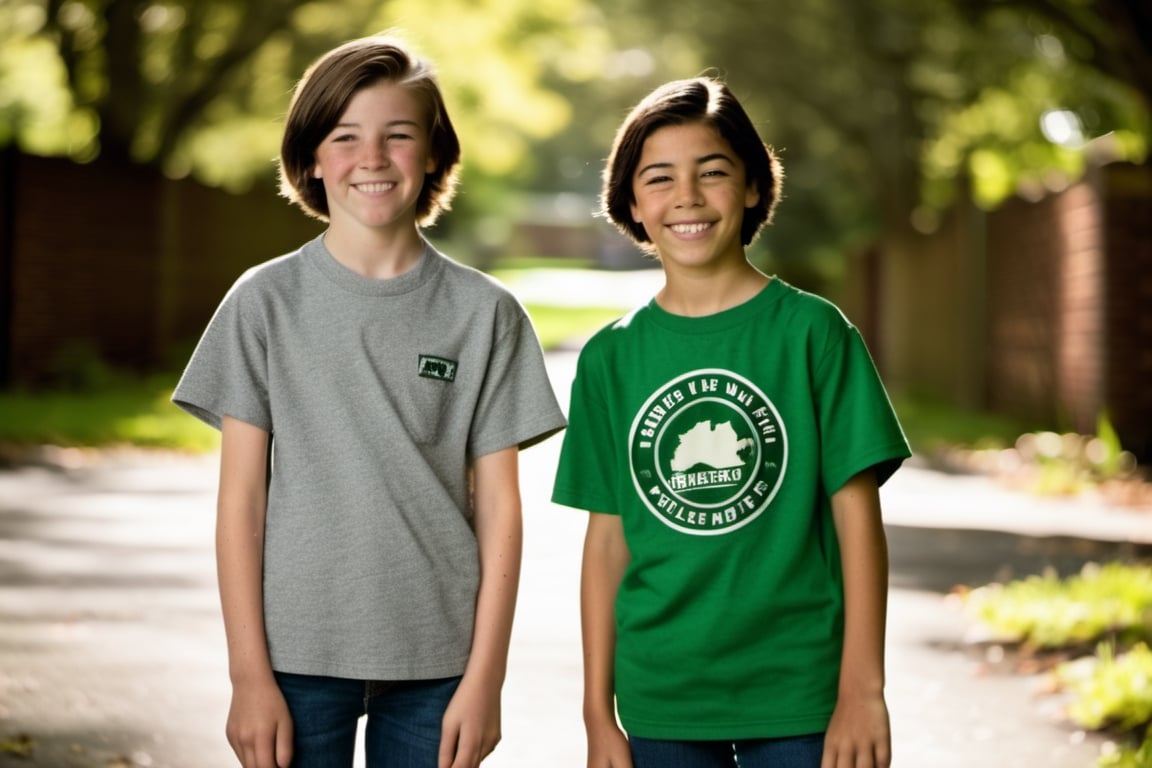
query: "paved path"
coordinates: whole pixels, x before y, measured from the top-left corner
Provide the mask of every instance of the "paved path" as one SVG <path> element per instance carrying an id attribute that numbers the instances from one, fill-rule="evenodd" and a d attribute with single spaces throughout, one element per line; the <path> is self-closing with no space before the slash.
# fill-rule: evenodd
<path id="1" fill-rule="evenodd" d="M 29 759 L 0 752 L 0 768 L 208 768 L 235 765 L 221 733 L 228 703 L 226 664 L 214 583 L 212 531 L 217 458 L 112 457 L 68 467 L 30 467 L 0 473 L 0 744 L 26 734 L 35 749 Z M 1077 731 L 1059 720 L 1060 699 L 1038 694 L 1039 679 L 998 673 L 963 642 L 971 625 L 947 591 L 954 585 L 1037 572 L 1049 564 L 1071 571 L 1087 560 L 1152 553 L 1152 516 L 1116 513 L 1081 503 L 1038 502 L 976 478 L 948 476 L 911 466 L 901 470 L 883 492 L 892 556 L 888 695 L 893 716 L 895 765 L 910 768 L 1091 768 L 1103 740 Z M 580 660 L 576 589 L 584 515 L 553 506 L 546 500 L 560 442 L 554 439 L 523 453 L 526 542 L 522 586 L 505 697 L 504 742 L 485 764 L 489 768 L 563 768 L 585 764 L 580 714 Z M 566 398 L 574 357 L 557 353 L 548 358 L 560 396 Z"/>

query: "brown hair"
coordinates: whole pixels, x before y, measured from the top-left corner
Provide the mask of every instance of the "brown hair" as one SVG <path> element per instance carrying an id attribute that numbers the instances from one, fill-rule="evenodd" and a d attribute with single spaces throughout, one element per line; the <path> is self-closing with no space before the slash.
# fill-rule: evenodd
<path id="1" fill-rule="evenodd" d="M 296 87 L 290 106 L 281 145 L 279 168 L 281 194 L 312 216 L 326 221 L 329 215 L 328 202 L 321 180 L 312 177 L 316 149 L 335 126 L 356 93 L 382 80 L 393 82 L 416 93 L 426 106 L 429 126 L 430 151 L 436 162 L 435 170 L 427 175 L 417 201 L 416 218 L 418 225 L 431 225 L 441 212 L 448 210 L 457 185 L 460 156 L 460 145 L 430 63 L 408 52 L 399 38 L 388 35 L 374 35 L 345 43 L 322 56 L 308 68 Z"/>
<path id="2" fill-rule="evenodd" d="M 746 112 L 724 82 L 710 76 L 668 82 L 658 87 L 635 106 L 618 130 L 604 171 L 600 211 L 622 232 L 642 247 L 651 242 L 643 225 L 633 220 L 631 210 L 634 200 L 632 183 L 646 139 L 659 128 L 696 122 L 712 126 L 730 145 L 745 166 L 747 182 L 755 185 L 759 195 L 758 204 L 745 210 L 741 231 L 742 245 L 749 245 L 771 219 L 782 187 L 783 170 L 775 154 L 762 141 Z"/>

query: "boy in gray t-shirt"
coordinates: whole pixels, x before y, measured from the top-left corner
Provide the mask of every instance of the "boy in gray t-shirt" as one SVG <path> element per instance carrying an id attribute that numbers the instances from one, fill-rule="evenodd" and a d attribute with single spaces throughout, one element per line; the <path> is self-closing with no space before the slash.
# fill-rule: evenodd
<path id="1" fill-rule="evenodd" d="M 460 147 L 428 64 L 410 56 L 394 38 L 373 37 L 347 43 L 319 59 L 296 87 L 281 151 L 282 188 L 294 203 L 330 224 L 326 233 L 298 250 L 249 270 L 230 290 L 206 330 L 173 396 L 174 403 L 223 431 L 217 539 L 219 575 L 233 689 L 227 735 L 242 764 L 308 767 L 337 756 L 350 767 L 357 719 L 367 713 L 369 764 L 415 753 L 415 764 L 434 766 L 441 755 L 456 765 L 477 765 L 499 740 L 499 705 L 519 572 L 521 526 L 516 451 L 565 427 L 533 328 L 521 305 L 495 281 L 438 253 L 418 231 L 447 208 L 455 187 Z"/>

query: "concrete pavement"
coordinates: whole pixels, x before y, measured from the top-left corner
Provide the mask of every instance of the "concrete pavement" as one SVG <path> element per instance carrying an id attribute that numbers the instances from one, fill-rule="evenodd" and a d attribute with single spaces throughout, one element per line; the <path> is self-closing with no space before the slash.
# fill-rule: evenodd
<path id="1" fill-rule="evenodd" d="M 163 455 L 63 455 L 59 463 L 0 471 L 0 765 L 58 768 L 211 768 L 235 764 L 222 735 L 229 693 L 223 637 L 216 597 L 212 545 L 216 457 L 180 458 Z M 985 479 L 946 475 L 909 465 L 882 490 L 892 557 L 888 665 L 896 767 L 1085 768 L 1093 766 L 1104 739 L 1077 731 L 1059 718 L 1060 698 L 1039 694 L 1040 679 L 1002 673 L 964 640 L 972 626 L 949 591 L 951 587 L 1036 572 L 1050 565 L 1069 572 L 1087 560 L 1152 555 L 1152 515 L 1111 510 L 1083 502 L 1047 502 L 998 488 Z M 560 441 L 555 438 L 522 454 L 526 556 L 504 704 L 504 742 L 484 765 L 494 768 L 584 765 L 577 591 L 584 514 L 551 505 L 547 498 Z M 575 355 L 559 352 L 548 359 L 561 400 L 566 398 Z M 16 755 L 22 743 L 32 747 L 27 757 Z"/>

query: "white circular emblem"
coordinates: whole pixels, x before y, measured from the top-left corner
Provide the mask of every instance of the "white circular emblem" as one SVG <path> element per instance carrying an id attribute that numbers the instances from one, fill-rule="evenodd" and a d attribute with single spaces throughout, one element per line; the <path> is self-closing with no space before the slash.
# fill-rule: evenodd
<path id="1" fill-rule="evenodd" d="M 703 369 L 687 373 L 665 384 L 647 400 L 634 419 L 629 434 L 631 472 L 634 486 L 647 508 L 664 523 L 677 530 L 694 535 L 714 535 L 732 532 L 751 522 L 769 506 L 782 481 L 787 463 L 787 439 L 784 426 L 772 402 L 752 383 L 740 375 L 722 369 Z"/>

